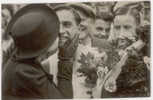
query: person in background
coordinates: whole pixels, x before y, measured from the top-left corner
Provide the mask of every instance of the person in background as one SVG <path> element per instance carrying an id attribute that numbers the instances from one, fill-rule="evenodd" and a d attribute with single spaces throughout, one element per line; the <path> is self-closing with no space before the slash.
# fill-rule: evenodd
<path id="1" fill-rule="evenodd" d="M 92 55 L 96 62 L 101 61 L 101 57 L 102 58 L 104 58 L 105 54 L 102 50 L 102 52 L 99 52 L 96 46 L 94 45 L 96 47 L 93 47 L 93 37 L 95 21 L 95 13 L 91 6 L 85 4 L 79 3 L 75 4 L 68 4 L 77 11 L 81 18 L 81 22 L 79 26 L 80 35 L 79 37 L 79 41 L 80 41 L 77 49 L 74 63 L 73 70 L 73 81 L 72 79 L 73 87 L 73 97 L 76 98 L 98 98 L 97 93 L 102 93 L 98 90 L 99 86 L 97 80 L 100 81 L 102 80 L 97 76 L 97 72 L 95 72 L 96 68 L 96 64 L 90 62 L 91 58 L 90 54 Z M 89 66 L 86 66 L 85 62 L 89 64 Z M 81 71 L 86 72 L 82 74 Z M 98 60 L 99 58 L 100 60 Z"/>
<path id="2" fill-rule="evenodd" d="M 8 24 L 11 19 L 11 17 L 12 17 L 10 12 L 9 9 L 5 8 L 3 8 L 2 11 L 2 20 L 3 18 L 2 23 L 2 45 L 3 49 L 2 47 L 3 51 L 6 51 L 9 47 L 11 43 L 10 39 L 11 41 L 10 37 L 11 38 L 8 33 L 7 35 L 5 31 L 6 29 Z"/>
<path id="3" fill-rule="evenodd" d="M 87 45 L 92 46 L 92 36 L 94 29 L 93 25 L 95 24 L 95 13 L 90 6 L 89 6 L 85 4 L 80 3 L 72 4 L 74 3 L 70 4 L 69 5 L 73 8 L 74 8 L 79 15 L 81 19 L 81 21 L 79 25 L 80 36 L 79 37 L 80 44 L 82 44 L 86 46 Z"/>
<path id="4" fill-rule="evenodd" d="M 111 16 L 107 13 L 103 13 L 101 16 L 97 16 L 95 21 L 95 25 L 93 26 L 95 26 L 95 30 L 93 34 L 95 35 L 93 35 L 95 38 L 108 40 L 108 39 L 110 35 L 111 26 L 112 22 L 113 16 Z"/>
<path id="5" fill-rule="evenodd" d="M 150 9 L 150 2 L 149 1 L 145 1 L 141 3 L 141 7 L 142 6 L 140 14 L 141 18 L 141 28 L 140 29 L 142 30 L 140 30 L 142 34 L 142 38 L 143 38 L 146 44 L 144 48 L 144 59 L 143 57 L 145 64 L 146 64 L 148 69 L 150 69 L 150 45 L 151 41 L 149 40 L 151 39 L 150 32 L 151 34 L 150 29 L 150 21 L 151 23 L 150 18 L 150 14 L 151 16 L 150 12 L 151 14 Z"/>
<path id="6" fill-rule="evenodd" d="M 116 10 L 114 8 L 115 16 L 113 23 L 113 34 L 117 35 L 116 36 L 116 53 L 119 55 L 120 61 L 113 66 L 110 77 L 107 79 L 103 89 L 102 90 L 102 98 L 111 97 L 143 97 L 148 96 L 150 95 L 149 90 L 150 86 L 149 85 L 149 72 L 146 66 L 143 61 L 143 55 L 142 50 L 145 44 L 142 38 L 141 39 L 141 34 L 137 29 L 140 25 L 140 20 L 139 9 L 139 5 L 138 7 L 137 3 L 131 3 L 123 5 L 119 3 L 115 6 Z"/>
<path id="7" fill-rule="evenodd" d="M 2 49 L 3 57 L 3 61 L 2 65 L 4 66 L 4 64 L 6 64 L 8 60 L 11 56 L 11 52 L 12 53 L 14 48 L 13 41 L 12 37 L 8 34 L 5 32 L 8 24 L 12 17 L 12 10 L 10 6 L 6 5 L 2 7 L 2 20 L 3 18 L 2 23 Z"/>
<path id="8" fill-rule="evenodd" d="M 142 6 L 140 14 L 141 16 L 141 24 L 142 26 L 149 25 L 150 25 L 150 2 L 148 1 L 143 1 L 145 2 L 141 2 L 141 6 Z"/>
<path id="9" fill-rule="evenodd" d="M 96 9 L 96 15 L 100 16 L 104 16 L 102 15 L 106 13 L 111 16 L 112 16 L 113 10 L 114 5 L 115 7 L 116 2 L 97 2 L 99 3 L 95 3 Z"/>

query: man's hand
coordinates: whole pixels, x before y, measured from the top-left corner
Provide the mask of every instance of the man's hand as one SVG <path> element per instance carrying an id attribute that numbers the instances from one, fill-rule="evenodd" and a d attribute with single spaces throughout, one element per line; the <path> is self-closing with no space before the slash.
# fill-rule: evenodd
<path id="1" fill-rule="evenodd" d="M 117 90 L 116 81 L 113 77 L 110 77 L 106 82 L 104 86 L 105 90 L 109 92 L 115 92 Z"/>
<path id="2" fill-rule="evenodd" d="M 104 82 L 104 78 L 108 72 L 108 68 L 107 67 L 103 68 L 104 67 L 98 67 L 97 75 L 98 75 L 97 83 L 96 87 L 92 89 L 94 99 L 95 98 L 100 98 L 101 96 L 102 88 L 104 83 L 102 82 Z"/>
<path id="3" fill-rule="evenodd" d="M 115 65 L 107 75 L 106 78 L 106 82 L 105 80 L 104 86 L 105 90 L 111 92 L 115 92 L 117 90 L 116 81 L 122 70 L 122 68 L 125 64 L 127 59 L 128 59 L 128 53 L 126 52 L 122 52 L 122 56 L 120 61 Z"/>
<path id="4" fill-rule="evenodd" d="M 63 46 L 59 48 L 59 58 L 60 60 L 64 60 L 68 61 L 74 58 L 75 54 L 76 51 L 78 46 L 79 40 L 79 34 L 76 34 L 72 39 L 68 39 Z"/>

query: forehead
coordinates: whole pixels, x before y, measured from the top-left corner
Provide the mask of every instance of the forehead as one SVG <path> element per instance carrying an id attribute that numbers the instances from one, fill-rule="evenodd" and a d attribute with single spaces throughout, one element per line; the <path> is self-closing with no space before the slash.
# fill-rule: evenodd
<path id="1" fill-rule="evenodd" d="M 65 20 L 69 21 L 72 20 L 70 21 L 75 21 L 75 19 L 74 15 L 72 11 L 67 9 L 61 9 L 63 10 L 59 10 L 55 13 L 57 13 L 57 17 L 58 16 L 60 21 L 67 21 Z"/>
<path id="2" fill-rule="evenodd" d="M 128 24 L 132 25 L 136 23 L 134 17 L 131 15 L 117 15 L 114 20 L 114 24 Z"/>
<path id="3" fill-rule="evenodd" d="M 3 10 L 2 8 L 2 14 L 3 16 L 7 16 L 11 14 L 10 13 L 8 9 L 4 8 Z"/>
<path id="4" fill-rule="evenodd" d="M 95 26 L 99 26 L 103 27 L 108 26 L 109 27 L 110 26 L 110 22 L 106 21 L 105 21 L 102 19 L 96 19 L 95 24 Z"/>
<path id="5" fill-rule="evenodd" d="M 89 18 L 85 19 L 81 19 L 81 21 L 80 25 L 84 25 L 88 26 L 90 24 L 91 26 L 92 20 Z"/>
<path id="6" fill-rule="evenodd" d="M 86 19 L 88 17 L 81 11 L 77 10 L 77 12 L 79 15 L 81 19 Z"/>

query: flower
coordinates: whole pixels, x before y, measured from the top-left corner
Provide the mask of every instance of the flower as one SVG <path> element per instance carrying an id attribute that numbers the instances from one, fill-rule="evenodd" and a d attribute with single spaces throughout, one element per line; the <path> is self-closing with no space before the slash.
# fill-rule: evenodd
<path id="1" fill-rule="evenodd" d="M 80 65 L 80 66 L 77 70 L 78 73 L 82 73 L 81 75 L 82 77 L 86 77 L 85 81 L 84 79 L 85 83 L 85 86 L 88 87 L 92 88 L 96 86 L 97 84 L 98 75 L 97 72 L 99 69 L 98 67 L 103 67 L 103 64 L 104 60 L 102 59 L 106 59 L 103 57 L 106 56 L 106 53 L 102 52 L 101 53 L 99 52 L 98 51 L 96 48 L 88 46 L 84 47 L 84 50 L 81 51 L 80 54 L 79 59 L 77 59 L 77 60 Z"/>

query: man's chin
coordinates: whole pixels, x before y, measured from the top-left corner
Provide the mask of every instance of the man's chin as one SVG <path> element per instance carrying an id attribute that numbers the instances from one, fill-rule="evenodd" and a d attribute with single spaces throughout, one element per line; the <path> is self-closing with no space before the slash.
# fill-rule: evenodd
<path id="1" fill-rule="evenodd" d="M 108 36 L 95 36 L 95 38 L 107 40 L 108 38 Z"/>
<path id="2" fill-rule="evenodd" d="M 60 47 L 64 46 L 65 42 L 66 41 L 60 41 L 59 39 L 59 47 Z"/>

